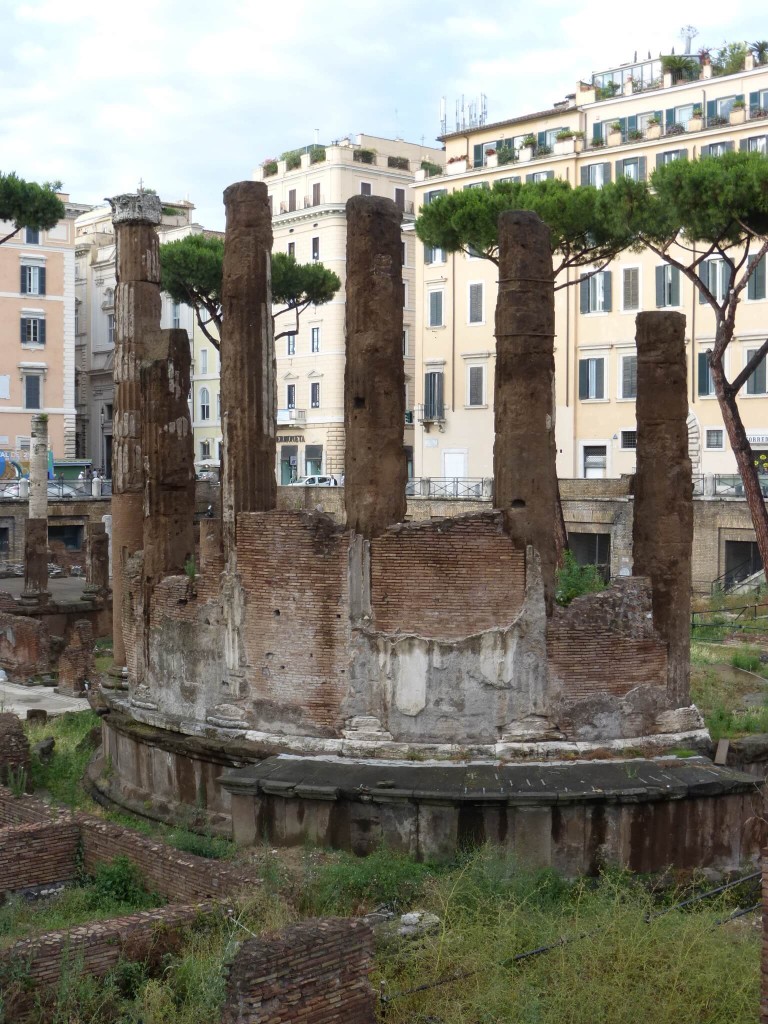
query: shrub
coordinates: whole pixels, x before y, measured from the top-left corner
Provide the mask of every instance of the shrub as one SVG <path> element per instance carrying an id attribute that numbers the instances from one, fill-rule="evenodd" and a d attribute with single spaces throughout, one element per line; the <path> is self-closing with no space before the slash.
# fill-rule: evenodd
<path id="1" fill-rule="evenodd" d="M 572 129 L 562 129 L 557 132 L 555 138 L 560 141 L 569 139 L 574 137 L 575 133 Z"/>
<path id="2" fill-rule="evenodd" d="M 408 171 L 410 168 L 410 164 L 407 158 L 399 156 L 389 156 L 387 159 L 387 163 L 388 167 L 401 170 Z"/>
<path id="3" fill-rule="evenodd" d="M 285 151 L 281 156 L 280 159 L 284 160 L 286 164 L 286 171 L 288 171 L 299 168 L 301 165 L 301 150 Z"/>
<path id="4" fill-rule="evenodd" d="M 572 600 L 582 595 L 599 591 L 605 588 L 605 584 L 596 565 L 579 566 L 572 553 L 567 551 L 564 557 L 562 566 L 556 573 L 556 599 L 557 603 L 564 606 L 570 604 Z"/>
<path id="5" fill-rule="evenodd" d="M 420 169 L 426 172 L 427 176 L 437 176 L 442 174 L 442 167 L 434 162 L 427 160 L 421 160 Z"/>
<path id="6" fill-rule="evenodd" d="M 263 175 L 266 177 L 276 175 L 278 170 L 278 165 L 275 159 L 270 158 L 262 163 Z"/>
<path id="7" fill-rule="evenodd" d="M 123 854 L 106 863 L 101 863 L 97 865 L 89 891 L 89 902 L 95 911 L 105 906 L 111 907 L 117 904 L 125 904 L 135 909 L 146 909 L 156 907 L 165 901 L 155 893 L 150 893 L 144 886 L 140 868 Z"/>
<path id="8" fill-rule="evenodd" d="M 326 150 L 324 146 L 314 144 L 309 147 L 309 160 L 310 164 L 314 164 L 326 161 Z"/>
<path id="9" fill-rule="evenodd" d="M 524 137 L 522 141 L 522 146 L 527 147 L 532 147 L 536 145 L 536 138 L 533 134 L 529 134 Z"/>
<path id="10" fill-rule="evenodd" d="M 375 151 L 361 148 L 353 150 L 353 161 L 360 162 L 366 164 L 376 164 L 376 156 Z"/>
<path id="11" fill-rule="evenodd" d="M 222 837 L 215 836 L 209 833 L 199 834 L 183 828 L 172 829 L 166 839 L 172 846 L 184 852 L 211 859 L 227 859 L 233 857 L 235 852 L 233 844 L 228 840 Z"/>
<path id="12" fill-rule="evenodd" d="M 383 904 L 394 905 L 400 913 L 422 894 L 425 881 L 434 874 L 435 869 L 384 849 L 380 849 L 364 858 L 345 854 L 338 861 L 312 868 L 303 888 L 301 910 L 311 915 L 349 915 L 364 907 L 373 907 Z"/>

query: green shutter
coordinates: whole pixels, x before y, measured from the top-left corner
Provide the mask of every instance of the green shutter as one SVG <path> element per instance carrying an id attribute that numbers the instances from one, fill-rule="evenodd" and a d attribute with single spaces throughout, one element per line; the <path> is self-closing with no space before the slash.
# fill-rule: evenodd
<path id="1" fill-rule="evenodd" d="M 709 156 L 709 152 L 710 148 L 709 145 L 702 145 L 700 149 L 700 158 L 703 158 Z"/>
<path id="2" fill-rule="evenodd" d="M 604 399 L 604 369 L 605 363 L 602 358 L 594 359 L 595 367 L 595 392 L 594 397 L 597 399 Z"/>
<path id="3" fill-rule="evenodd" d="M 612 162 L 608 161 L 603 164 L 604 183 L 609 183 L 611 180 L 611 163 Z"/>
<path id="4" fill-rule="evenodd" d="M 638 179 L 642 181 L 646 180 L 647 174 L 647 158 L 643 156 L 638 158 Z"/>
<path id="5" fill-rule="evenodd" d="M 678 267 L 670 267 L 670 305 L 674 307 L 680 306 L 680 275 Z"/>
<path id="6" fill-rule="evenodd" d="M 665 122 L 666 126 L 674 125 L 675 121 L 675 112 L 674 108 L 667 108 L 665 112 Z"/>
<path id="7" fill-rule="evenodd" d="M 589 186 L 589 166 L 586 165 L 581 167 L 580 172 L 580 182 L 581 186 Z"/>
<path id="8" fill-rule="evenodd" d="M 706 288 L 711 289 L 711 264 L 706 261 L 700 265 L 698 275 L 703 284 Z M 699 304 L 704 304 L 708 301 L 703 292 L 699 289 Z"/>
<path id="9" fill-rule="evenodd" d="M 46 295 L 46 270 L 43 266 L 39 270 L 39 295 Z"/>
<path id="10" fill-rule="evenodd" d="M 624 174 L 624 159 L 619 159 L 621 160 L 616 160 L 615 165 L 616 180 L 618 181 Z"/>
<path id="11" fill-rule="evenodd" d="M 38 321 L 38 339 L 40 344 L 45 344 L 46 340 L 46 322 L 43 318 Z"/>
<path id="12" fill-rule="evenodd" d="M 700 396 L 706 396 L 710 394 L 709 383 L 709 362 L 707 352 L 699 353 L 697 362 L 698 366 L 697 394 Z"/>
<path id="13" fill-rule="evenodd" d="M 20 268 L 20 294 L 26 294 L 26 272 L 27 268 L 22 265 Z"/>
<path id="14" fill-rule="evenodd" d="M 712 118 L 717 116 L 717 100 L 708 100 L 706 104 L 706 116 L 708 121 Z"/>
<path id="15" fill-rule="evenodd" d="M 539 131 L 537 134 L 537 146 L 541 147 L 547 145 L 547 135 L 546 131 Z"/>
<path id="16" fill-rule="evenodd" d="M 623 358 L 622 365 L 622 398 L 635 398 L 637 393 L 637 356 L 628 356 Z"/>
<path id="17" fill-rule="evenodd" d="M 579 399 L 582 400 L 589 398 L 589 359 L 583 359 L 579 361 Z"/>
<path id="18" fill-rule="evenodd" d="M 580 281 L 580 313 L 589 313 L 589 279 L 583 274 Z"/>
<path id="19" fill-rule="evenodd" d="M 759 91 L 757 92 L 750 92 L 749 97 L 749 105 L 750 111 L 760 108 L 760 95 Z"/>
<path id="20" fill-rule="evenodd" d="M 757 266 L 752 273 L 747 286 L 747 297 L 752 300 L 766 299 L 766 261 L 764 256 L 760 260 Z M 752 267 L 757 257 L 752 255 L 749 259 L 749 266 Z"/>
<path id="21" fill-rule="evenodd" d="M 687 161 L 688 157 L 688 149 L 681 149 L 676 151 L 676 159 L 685 160 Z"/>
<path id="22" fill-rule="evenodd" d="M 739 143 L 739 147 L 740 151 L 749 151 L 749 139 L 741 139 Z"/>
<path id="23" fill-rule="evenodd" d="M 474 167 L 482 167 L 484 154 L 485 144 L 476 144 L 474 147 L 474 159 L 473 161 Z"/>
<path id="24" fill-rule="evenodd" d="M 765 359 L 764 357 L 758 366 L 748 379 L 747 384 L 747 394 L 761 395 L 766 393 L 766 368 Z M 753 350 L 748 350 L 746 354 L 747 361 L 749 361 L 758 349 Z"/>
<path id="25" fill-rule="evenodd" d="M 603 271 L 604 289 L 604 311 L 610 312 L 612 308 L 612 271 Z"/>
<path id="26" fill-rule="evenodd" d="M 26 342 L 26 318 L 22 317 L 20 321 L 20 340 L 22 344 Z"/>
<path id="27" fill-rule="evenodd" d="M 592 136 L 593 140 L 602 140 L 603 136 L 602 127 L 602 123 L 598 121 L 593 124 L 593 129 Z"/>
<path id="28" fill-rule="evenodd" d="M 664 273 L 665 268 L 664 264 L 655 268 L 656 305 L 657 308 L 661 308 L 665 306 Z"/>
<path id="29" fill-rule="evenodd" d="M 530 173 L 526 174 L 525 179 L 526 183 L 530 183 L 534 181 L 534 173 Z"/>

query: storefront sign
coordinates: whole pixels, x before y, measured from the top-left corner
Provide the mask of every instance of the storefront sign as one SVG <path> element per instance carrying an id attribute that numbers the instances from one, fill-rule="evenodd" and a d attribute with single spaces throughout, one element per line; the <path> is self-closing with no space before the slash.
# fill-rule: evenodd
<path id="1" fill-rule="evenodd" d="M 747 439 L 750 445 L 761 444 L 768 444 L 768 431 L 747 431 L 746 434 Z"/>
<path id="2" fill-rule="evenodd" d="M 277 443 L 291 443 L 302 442 L 305 438 L 301 435 L 296 436 L 278 436 L 276 439 Z"/>

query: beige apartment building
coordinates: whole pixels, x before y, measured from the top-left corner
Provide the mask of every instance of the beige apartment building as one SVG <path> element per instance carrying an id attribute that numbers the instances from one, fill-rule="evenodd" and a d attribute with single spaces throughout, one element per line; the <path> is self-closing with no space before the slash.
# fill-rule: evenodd
<path id="1" fill-rule="evenodd" d="M 75 454 L 75 375 L 74 270 L 75 218 L 90 207 L 71 203 L 67 195 L 61 194 L 66 216 L 50 230 L 22 229 L 0 247 L 0 452 L 25 464 L 29 457 L 31 414 L 41 412 L 48 414 L 50 447 L 56 459 L 73 458 Z M 13 224 L 0 222 L 0 238 L 13 230 Z"/>
<path id="2" fill-rule="evenodd" d="M 661 163 L 742 149 L 768 153 L 768 68 L 748 61 L 740 73 L 711 78 L 711 66 L 697 67 L 692 79 L 673 83 L 658 59 L 625 65 L 593 76 L 562 102 L 540 112 L 445 135 L 446 173 L 440 177 L 420 175 L 413 189 L 417 209 L 445 191 L 485 186 L 503 179 L 530 181 L 556 177 L 598 187 L 621 174 L 644 179 Z M 571 271 L 572 286 L 556 292 L 556 398 L 558 469 L 560 477 L 614 477 L 634 471 L 636 435 L 634 318 L 639 310 L 674 309 L 686 314 L 690 399 L 689 436 L 695 474 L 734 474 L 736 469 L 710 379 L 705 353 L 714 341 L 714 315 L 688 280 L 648 252 L 624 254 L 601 273 L 582 281 L 582 271 Z M 415 476 L 464 479 L 470 491 L 492 475 L 494 341 L 494 316 L 497 291 L 497 268 L 487 260 L 426 249 L 418 242 L 416 266 L 416 377 Z M 768 333 L 768 298 L 764 264 L 754 276 L 737 315 L 737 337 L 728 356 L 730 377 L 735 376 Z M 753 449 L 768 451 L 768 383 L 764 364 L 752 377 L 740 396 L 741 411 Z M 710 286 L 720 293 L 725 286 L 722 262 L 714 259 L 707 264 Z M 583 134 L 558 139 L 564 129 Z"/>
<path id="3" fill-rule="evenodd" d="M 82 213 L 74 224 L 74 345 L 76 372 L 76 454 L 78 458 L 89 458 L 94 468 L 111 478 L 113 415 L 113 380 L 116 272 L 115 267 L 115 239 L 110 206 L 101 206 Z M 164 206 L 162 222 L 158 229 L 161 244 L 204 229 L 191 220 L 194 205 L 187 201 L 178 201 Z M 192 339 L 194 315 L 190 307 L 174 303 L 163 293 L 162 327 L 184 327 Z"/>
<path id="4" fill-rule="evenodd" d="M 422 166 L 442 169 L 444 157 L 442 149 L 360 134 L 325 146 L 311 145 L 284 155 L 285 159 L 265 161 L 255 172 L 255 177 L 267 183 L 273 217 L 274 251 L 292 253 L 300 264 L 318 260 L 340 277 L 343 287 L 330 303 L 303 311 L 298 331 L 293 331 L 289 314 L 277 317 L 275 333 L 291 332 L 276 341 L 278 405 L 277 482 L 285 484 L 298 477 L 326 474 L 340 478 L 344 471 L 344 413 L 346 217 L 345 204 L 350 197 L 360 194 L 383 196 L 395 201 L 403 213 L 403 238 L 404 322 L 403 343 L 406 377 L 406 399 L 405 450 L 411 465 L 413 456 L 414 358 L 414 333 L 417 299 L 414 258 L 415 236 L 411 229 L 415 215 L 410 187 Z"/>

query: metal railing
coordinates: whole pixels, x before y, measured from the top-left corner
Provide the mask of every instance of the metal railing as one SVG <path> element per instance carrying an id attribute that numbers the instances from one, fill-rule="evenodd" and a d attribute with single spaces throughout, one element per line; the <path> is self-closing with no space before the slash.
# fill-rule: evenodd
<path id="1" fill-rule="evenodd" d="M 458 478 L 411 478 L 406 485 L 406 497 L 459 500 L 485 500 L 490 501 L 492 492 L 492 478 Z"/>
<path id="2" fill-rule="evenodd" d="M 47 487 L 47 496 L 49 501 L 76 500 L 89 500 L 93 497 L 92 480 L 57 480 L 48 480 Z M 0 480 L 0 499 L 13 499 L 28 500 L 28 480 L 24 480 L 24 487 L 18 479 L 12 480 Z M 112 493 L 112 480 L 101 479 L 101 497 L 110 497 Z"/>

